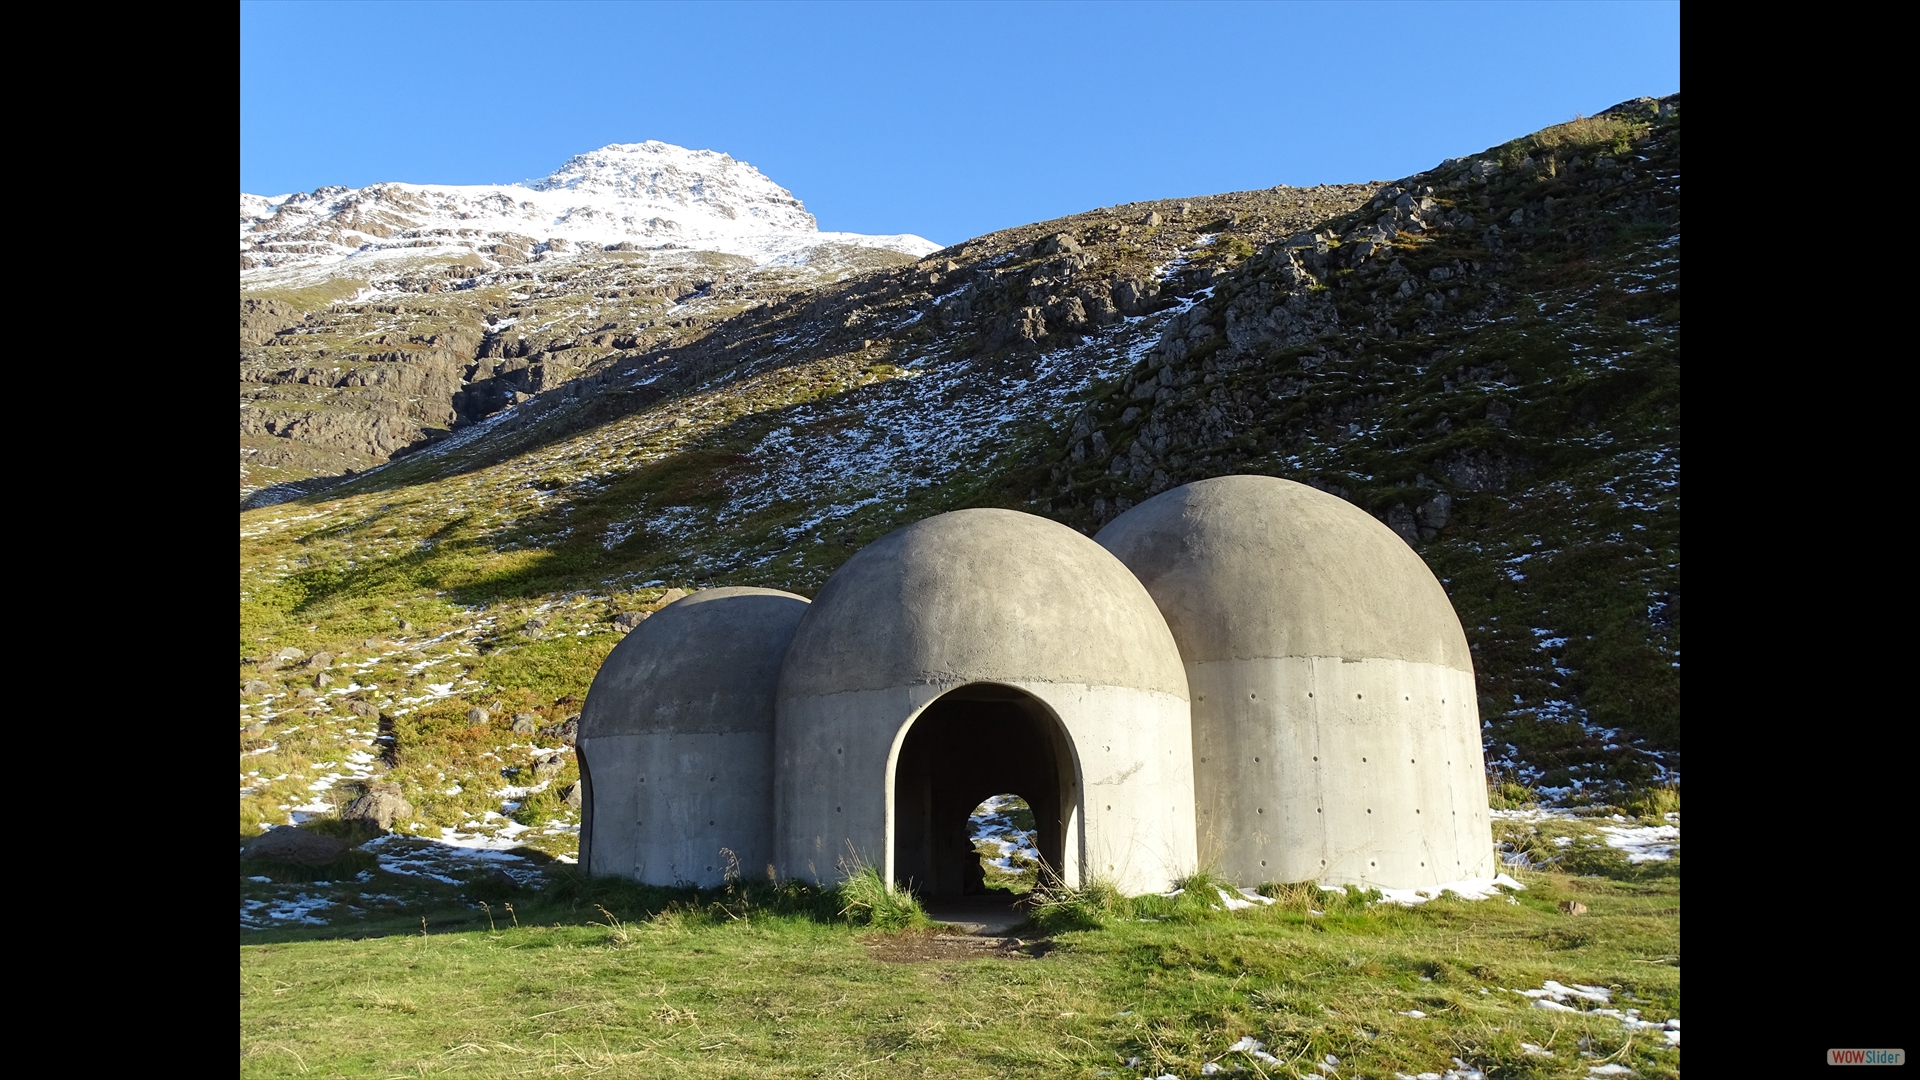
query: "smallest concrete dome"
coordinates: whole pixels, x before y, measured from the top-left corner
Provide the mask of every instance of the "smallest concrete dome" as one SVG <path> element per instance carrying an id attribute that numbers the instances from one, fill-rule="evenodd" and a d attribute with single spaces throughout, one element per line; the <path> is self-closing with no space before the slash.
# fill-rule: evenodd
<path id="1" fill-rule="evenodd" d="M 804 597 L 773 590 L 729 587 L 699 591 L 672 604 L 645 621 L 614 648 L 595 677 L 583 707 L 577 744 L 585 792 L 580 850 L 582 868 L 589 873 L 627 877 L 649 884 L 720 885 L 727 872 L 729 851 L 743 874 L 758 874 L 772 861 L 772 830 L 774 698 L 784 654 L 809 603 Z"/>

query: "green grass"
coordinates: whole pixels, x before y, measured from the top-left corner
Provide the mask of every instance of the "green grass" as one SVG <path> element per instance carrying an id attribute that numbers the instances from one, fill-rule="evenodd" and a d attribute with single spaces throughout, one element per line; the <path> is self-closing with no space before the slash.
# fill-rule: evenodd
<path id="1" fill-rule="evenodd" d="M 1680 1057 L 1657 1037 L 1629 1036 L 1610 1018 L 1540 1010 L 1515 992 L 1552 980 L 1613 988 L 1614 1005 L 1658 1022 L 1679 1013 L 1678 877 L 1639 882 L 1528 873 L 1514 903 L 1439 900 L 1415 909 L 1347 902 L 1301 887 L 1273 888 L 1281 903 L 1236 913 L 1196 908 L 1173 918 L 1116 898 L 1098 928 L 1060 929 L 1019 951 L 982 959 L 889 963 L 873 945 L 923 940 L 924 930 L 891 935 L 844 921 L 832 893 L 791 885 L 784 900 L 770 883 L 701 893 L 579 882 L 497 903 L 344 927 L 242 935 L 241 1070 L 242 1076 L 684 1076 L 1195 1077 L 1208 1059 L 1248 1076 L 1315 1075 L 1311 1063 L 1336 1055 L 1342 1076 L 1445 1071 L 1454 1056 L 1497 1077 L 1584 1076 L 1586 1064 L 1618 1060 L 1641 1077 L 1677 1077 Z M 1262 1041 L 1281 1067 L 1225 1050 L 1243 1035 Z M 1578 918 L 1556 910 L 1568 898 L 1591 908 Z M 1547 1048 L 1550 1058 L 1526 1053 L 1521 1042 Z"/>
<path id="2" fill-rule="evenodd" d="M 350 298 L 366 287 L 366 281 L 350 278 L 333 278 L 316 285 L 297 288 L 275 287 L 241 289 L 241 299 L 274 300 L 283 301 L 302 311 L 322 309 L 333 302 Z"/>
<path id="3" fill-rule="evenodd" d="M 871 867 L 859 866 L 840 887 L 841 907 L 839 913 L 855 922 L 885 930 L 903 930 L 923 928 L 930 925 L 930 920 L 916 899 L 908 892 L 889 887 L 878 871 Z"/>

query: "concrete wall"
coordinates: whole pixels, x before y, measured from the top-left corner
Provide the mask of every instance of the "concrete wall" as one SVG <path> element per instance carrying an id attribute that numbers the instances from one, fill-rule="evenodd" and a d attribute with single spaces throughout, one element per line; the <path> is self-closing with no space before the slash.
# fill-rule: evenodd
<path id="1" fill-rule="evenodd" d="M 718 886 L 729 872 L 728 850 L 745 876 L 760 875 L 772 861 L 773 751 L 774 698 L 780 667 L 796 626 L 809 606 L 805 598 L 773 590 L 726 588 L 700 591 L 660 610 L 623 639 L 602 665 L 584 702 L 577 744 L 585 783 L 581 859 L 587 872 L 630 877 L 649 884 Z"/>
<path id="2" fill-rule="evenodd" d="M 666 885 L 685 881 L 710 887 L 722 883 L 729 869 L 726 851 L 733 852 L 740 874 L 759 878 L 772 860 L 771 829 L 772 756 L 768 732 L 694 732 L 604 736 L 593 741 L 590 750 L 593 781 L 588 788 L 595 816 L 591 839 L 583 842 L 589 872 Z"/>
<path id="3" fill-rule="evenodd" d="M 1192 751 L 1187 703 L 1183 696 L 1121 687 L 994 679 L 1034 697 L 1052 712 L 1067 740 L 1075 770 L 1062 876 L 1075 885 L 1090 877 L 1106 878 L 1128 893 L 1166 890 L 1174 879 L 1197 868 Z M 897 802 L 894 778 L 900 747 L 914 719 L 937 698 L 966 684 L 955 682 L 782 699 L 777 706 L 775 772 L 776 867 L 781 874 L 830 884 L 842 877 L 850 855 L 894 879 Z"/>
<path id="4" fill-rule="evenodd" d="M 1196 810 L 1190 717 L 1186 698 L 1154 692 L 1102 686 L 1047 684 L 1022 687 L 1055 710 L 1076 749 L 1080 775 L 1081 804 L 1077 876 L 1066 879 L 1075 884 L 1103 878 L 1128 895 L 1169 890 L 1174 880 L 1200 868 L 1194 828 Z"/>
<path id="5" fill-rule="evenodd" d="M 1224 875 L 1246 884 L 1311 880 L 1404 888 L 1495 873 L 1472 675 L 1442 666 L 1381 659 L 1359 661 L 1298 657 L 1190 664 L 1201 851 Z"/>

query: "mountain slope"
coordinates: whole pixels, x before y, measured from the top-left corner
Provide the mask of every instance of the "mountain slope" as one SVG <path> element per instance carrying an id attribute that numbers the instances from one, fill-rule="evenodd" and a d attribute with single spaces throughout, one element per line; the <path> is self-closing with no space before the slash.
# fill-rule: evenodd
<path id="1" fill-rule="evenodd" d="M 1157 490 L 1223 472 L 1262 472 L 1303 480 L 1352 500 L 1397 529 L 1445 579 L 1475 648 L 1493 759 L 1553 789 L 1598 776 L 1647 782 L 1677 764 L 1679 728 L 1679 125 L 1677 96 L 1657 104 L 1636 102 L 1407 179 L 1383 189 L 1367 207 L 1266 251 L 1173 323 L 1123 383 L 1076 418 L 1048 473 L 1050 514 L 1089 530 Z"/>
<path id="2" fill-rule="evenodd" d="M 695 334 L 614 350 L 577 374 L 320 495 L 242 514 L 243 749 L 260 755 L 243 797 L 243 824 L 284 820 L 322 779 L 344 794 L 361 781 L 314 766 L 363 745 L 381 752 L 427 826 L 478 836 L 572 820 L 549 796 L 496 796 L 499 770 L 527 767 L 552 737 L 511 734 L 505 718 L 524 712 L 537 730 L 567 718 L 618 632 L 675 586 L 762 585 L 810 593 L 861 544 L 914 519 L 966 505 L 1001 505 L 1052 516 L 1087 531 L 1160 488 L 1241 470 L 1287 476 L 1339 492 L 1400 530 L 1445 580 L 1475 649 L 1492 761 L 1515 776 L 1574 799 L 1673 779 L 1678 735 L 1678 99 L 1630 104 L 1391 184 L 1281 189 L 1109 208 L 982 237 L 903 266 L 871 268 L 716 315 Z M 576 284 L 528 279 L 465 318 L 574 302 Z M 284 647 L 324 652 L 352 675 L 316 689 L 314 670 L 271 659 Z"/>
<path id="3" fill-rule="evenodd" d="M 907 263 L 937 247 L 920 237 L 822 233 L 798 200 L 756 170 L 725 155 L 651 143 L 613 145 L 573 158 L 545 179 L 525 185 L 444 187 L 386 183 L 277 197 L 241 196 L 241 494 L 257 505 L 311 491 L 426 445 L 628 351 L 691 338 L 742 310 L 876 266 Z"/>

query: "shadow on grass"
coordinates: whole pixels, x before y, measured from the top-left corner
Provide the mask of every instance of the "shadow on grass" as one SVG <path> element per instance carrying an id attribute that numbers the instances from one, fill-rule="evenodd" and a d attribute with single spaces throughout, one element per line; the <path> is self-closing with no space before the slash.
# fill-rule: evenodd
<path id="1" fill-rule="evenodd" d="M 356 848 L 326 865 L 304 865 L 271 860 L 242 860 L 243 901 L 249 885 L 298 889 L 304 897 L 308 886 L 334 887 L 348 894 L 381 896 L 391 902 L 319 925 L 288 924 L 241 929 L 242 944 L 413 936 L 520 927 L 608 927 L 621 934 L 632 924 L 712 925 L 763 918 L 798 919 L 824 925 L 886 929 L 844 886 L 822 887 L 799 881 L 732 882 L 716 888 L 649 886 L 618 877 L 592 877 L 531 848 L 515 848 L 515 870 L 536 869 L 538 874 L 513 876 L 483 862 L 416 873 L 396 873 L 381 867 L 375 854 Z"/>

